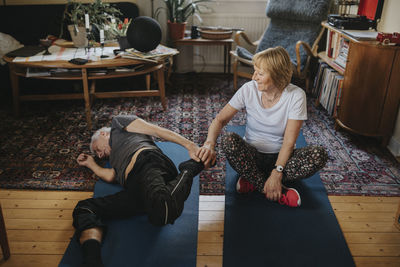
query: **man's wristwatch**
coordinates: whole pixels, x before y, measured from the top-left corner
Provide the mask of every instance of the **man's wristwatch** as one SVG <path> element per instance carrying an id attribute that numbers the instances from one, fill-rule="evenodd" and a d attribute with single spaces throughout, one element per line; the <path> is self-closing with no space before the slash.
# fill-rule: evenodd
<path id="1" fill-rule="evenodd" d="M 275 165 L 275 170 L 280 173 L 282 173 L 284 168 L 283 166 L 279 165 Z"/>

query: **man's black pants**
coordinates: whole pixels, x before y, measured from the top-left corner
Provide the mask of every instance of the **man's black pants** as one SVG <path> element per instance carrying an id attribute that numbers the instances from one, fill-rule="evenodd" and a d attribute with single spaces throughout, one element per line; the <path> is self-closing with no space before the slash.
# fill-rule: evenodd
<path id="1" fill-rule="evenodd" d="M 124 186 L 124 190 L 112 195 L 98 198 L 90 198 L 85 200 L 79 201 L 73 212 L 73 224 L 77 231 L 78 237 L 83 230 L 98 227 L 106 229 L 103 220 L 108 219 L 126 218 L 135 215 L 146 213 L 150 222 L 155 225 L 160 226 L 173 223 L 181 214 L 184 206 L 184 201 L 189 197 L 193 179 L 185 170 L 183 173 L 178 174 L 175 166 L 171 160 L 159 150 L 155 149 L 143 150 L 139 155 L 132 170 L 128 176 Z"/>

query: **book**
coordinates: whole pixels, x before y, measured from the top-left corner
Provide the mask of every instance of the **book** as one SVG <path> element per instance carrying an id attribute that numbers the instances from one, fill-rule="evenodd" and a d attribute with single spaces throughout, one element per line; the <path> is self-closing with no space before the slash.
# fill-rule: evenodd
<path id="1" fill-rule="evenodd" d="M 34 68 L 28 67 L 26 70 L 26 77 L 38 77 L 51 76 L 51 72 L 50 69 L 42 68 Z"/>
<path id="2" fill-rule="evenodd" d="M 349 36 L 358 40 L 376 40 L 376 39 L 378 32 L 374 31 L 364 30 L 343 30 L 343 33 L 347 34 Z"/>

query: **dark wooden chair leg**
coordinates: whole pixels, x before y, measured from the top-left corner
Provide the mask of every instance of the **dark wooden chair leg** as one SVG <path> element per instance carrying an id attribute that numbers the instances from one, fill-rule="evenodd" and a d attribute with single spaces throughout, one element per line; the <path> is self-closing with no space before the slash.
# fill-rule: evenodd
<path id="1" fill-rule="evenodd" d="M 2 250 L 4 260 L 7 260 L 10 256 L 10 251 L 8 241 L 7 234 L 5 226 L 4 219 L 2 211 L 1 204 L 0 205 L 0 243 Z"/>

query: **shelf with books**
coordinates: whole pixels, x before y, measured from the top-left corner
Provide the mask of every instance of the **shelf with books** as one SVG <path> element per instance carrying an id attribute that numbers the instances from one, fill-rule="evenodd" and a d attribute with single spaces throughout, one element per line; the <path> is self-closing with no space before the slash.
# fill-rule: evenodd
<path id="1" fill-rule="evenodd" d="M 381 137 L 382 145 L 386 145 L 391 137 L 399 108 L 400 96 L 400 74 L 400 46 L 381 45 L 375 40 L 364 40 L 364 38 L 373 38 L 374 33 L 356 33 L 367 37 L 357 39 L 355 33 L 351 32 L 354 36 L 350 36 L 348 31 L 343 31 L 326 24 L 322 24 L 328 31 L 326 46 L 326 51 L 319 52 L 320 64 L 319 69 L 315 78 L 313 92 L 317 99 L 316 104 L 324 107 L 331 116 L 335 117 L 337 126 L 355 133 L 363 135 Z"/>
<path id="2" fill-rule="evenodd" d="M 327 64 L 320 60 L 320 63 L 318 71 L 314 81 L 313 91 L 312 92 L 315 97 L 316 95 L 316 100 L 315 104 L 323 107 L 327 110 L 328 114 L 336 118 L 338 109 L 340 105 L 340 100 L 343 82 L 344 76 L 340 73 L 331 67 Z"/>
<path id="3" fill-rule="evenodd" d="M 378 32 L 369 30 L 365 31 L 359 31 L 341 30 L 333 27 L 326 23 L 321 24 L 327 29 L 326 48 L 324 52 L 319 52 L 319 57 L 329 64 L 333 68 L 339 72 L 343 75 L 346 67 L 349 48 L 351 42 L 362 42 L 374 44 L 377 43 L 375 39 Z"/>

